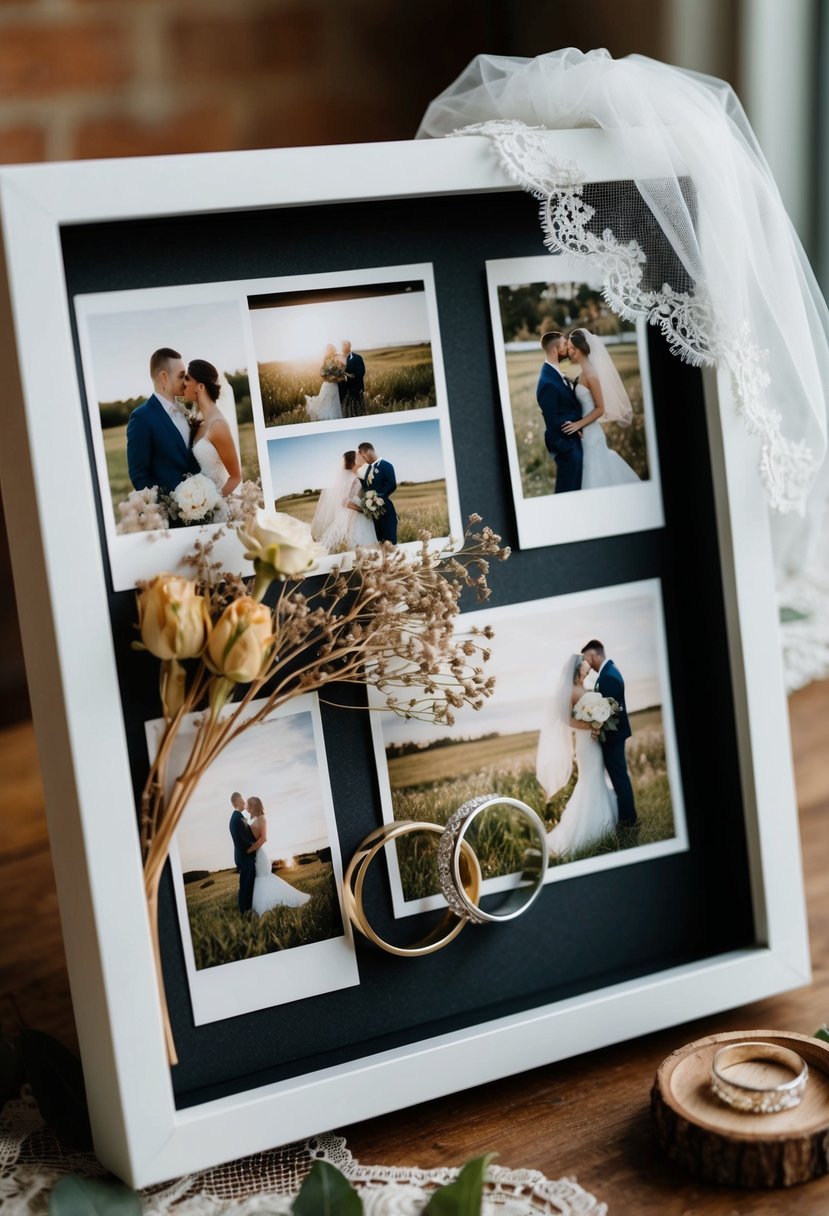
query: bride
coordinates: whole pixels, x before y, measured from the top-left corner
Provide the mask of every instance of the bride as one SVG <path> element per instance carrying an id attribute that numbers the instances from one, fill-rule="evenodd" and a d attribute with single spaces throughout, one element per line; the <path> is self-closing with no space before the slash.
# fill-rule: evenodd
<path id="1" fill-rule="evenodd" d="M 311 525 L 312 537 L 321 543 L 328 553 L 348 552 L 359 546 L 377 545 L 377 537 L 374 524 L 363 512 L 360 505 L 362 487 L 357 471 L 357 453 L 353 450 L 344 452 L 342 461 L 330 486 L 322 491 Z"/>
<path id="2" fill-rule="evenodd" d="M 299 891 L 282 879 L 272 873 L 272 862 L 263 847 L 267 840 L 267 823 L 263 804 L 258 797 L 253 796 L 247 799 L 246 808 L 250 817 L 250 826 L 256 842 L 248 849 L 248 853 L 255 852 L 255 876 L 252 901 L 252 911 L 260 917 L 275 907 L 302 907 L 311 899 L 310 895 Z"/>
<path id="3" fill-rule="evenodd" d="M 567 351 L 569 359 L 579 368 L 579 379 L 574 391 L 583 411 L 580 421 L 567 423 L 561 428 L 567 435 L 581 431 L 583 458 L 581 490 L 636 483 L 641 479 L 619 454 L 608 447 L 602 425 L 596 426 L 591 424 L 614 421 L 624 426 L 631 424 L 632 408 L 620 376 L 601 339 L 583 329 L 574 329 L 569 336 Z"/>
<path id="4" fill-rule="evenodd" d="M 330 344 L 326 346 L 320 371 L 322 382 L 319 394 L 315 396 L 305 395 L 305 406 L 309 421 L 337 419 L 343 418 L 339 392 L 339 383 L 345 380 L 345 360 L 338 354 L 334 345 Z"/>
<path id="5" fill-rule="evenodd" d="M 536 764 L 537 779 L 545 791 L 548 800 L 569 783 L 573 766 L 573 730 L 577 731 L 575 738 L 575 753 L 578 769 L 577 782 L 558 823 L 546 836 L 551 854 L 562 857 L 586 850 L 616 828 L 618 815 L 616 795 L 608 784 L 601 745 L 593 736 L 590 724 L 574 719 L 573 713 L 585 692 L 584 680 L 591 667 L 582 654 L 574 654 L 567 660 L 555 693 L 550 703 L 540 732 Z"/>
<path id="6" fill-rule="evenodd" d="M 194 359 L 188 365 L 185 377 L 184 399 L 198 407 L 202 420 L 191 434 L 191 449 L 203 473 L 212 480 L 223 497 L 227 498 L 241 482 L 241 470 L 239 456 L 230 423 L 224 411 L 226 397 L 233 398 L 230 386 L 213 365 L 206 360 Z"/>

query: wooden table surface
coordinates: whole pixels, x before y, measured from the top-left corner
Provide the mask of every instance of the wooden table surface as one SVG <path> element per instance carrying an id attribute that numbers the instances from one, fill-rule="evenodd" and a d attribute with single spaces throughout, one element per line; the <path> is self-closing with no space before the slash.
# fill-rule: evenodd
<path id="1" fill-rule="evenodd" d="M 435 1166 L 456 1165 L 486 1151 L 497 1151 L 500 1164 L 514 1168 L 535 1168 L 551 1178 L 570 1176 L 609 1205 L 610 1216 L 731 1216 L 744 1213 L 771 1216 L 829 1213 L 829 1177 L 794 1189 L 765 1192 L 733 1191 L 694 1182 L 661 1159 L 652 1139 L 648 1105 L 650 1087 L 658 1064 L 674 1047 L 718 1031 L 762 1028 L 811 1032 L 829 1017 L 829 836 L 823 816 L 829 813 L 829 762 L 826 757 L 829 683 L 821 683 L 796 694 L 790 701 L 814 974 L 809 987 L 426 1104 L 342 1129 L 355 1158 L 367 1164 Z M 0 731 L 0 771 L 7 809 L 0 824 L 0 903 L 3 931 L 0 940 L 0 989 L 7 1017 L 14 1002 L 27 1024 L 55 1035 L 72 1047 L 76 1042 L 43 809 L 38 763 L 31 725 L 24 724 Z"/>

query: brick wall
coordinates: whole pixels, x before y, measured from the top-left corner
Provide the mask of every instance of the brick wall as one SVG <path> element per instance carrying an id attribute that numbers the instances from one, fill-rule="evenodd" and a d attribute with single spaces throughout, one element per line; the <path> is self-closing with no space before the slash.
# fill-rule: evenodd
<path id="1" fill-rule="evenodd" d="M 477 50 L 499 39 L 498 0 L 420 0 L 409 6 L 389 0 L 150 0 L 0 0 L 0 161 L 83 158 L 408 137 L 429 97 L 451 79 Z"/>

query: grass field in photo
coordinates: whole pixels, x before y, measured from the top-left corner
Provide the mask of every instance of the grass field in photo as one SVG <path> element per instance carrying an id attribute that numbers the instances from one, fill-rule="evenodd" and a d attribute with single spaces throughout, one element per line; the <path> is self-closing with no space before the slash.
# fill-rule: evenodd
<path id="1" fill-rule="evenodd" d="M 316 860 L 304 865 L 300 864 L 278 869 L 278 876 L 300 891 L 311 895 L 310 901 L 300 908 L 275 907 L 260 918 L 253 914 L 240 915 L 238 908 L 239 877 L 235 869 L 220 870 L 185 884 L 185 895 L 196 969 L 198 970 L 302 946 L 344 935 L 332 864 Z"/>
<path id="2" fill-rule="evenodd" d="M 556 465 L 544 442 L 545 423 L 536 399 L 536 387 L 544 354 L 540 351 L 506 351 L 506 360 L 509 397 L 524 499 L 551 495 L 555 490 Z M 628 463 L 643 481 L 649 478 L 642 389 L 638 350 L 634 341 L 607 348 L 621 377 L 633 410 L 633 420 L 628 428 L 612 423 L 602 424 L 608 445 Z M 568 366 L 567 370 L 573 377 L 576 369 Z"/>
<path id="3" fill-rule="evenodd" d="M 133 488 L 128 472 L 126 444 L 126 425 L 105 428 L 103 432 L 104 445 L 111 498 L 116 521 L 118 521 L 117 505 L 126 499 Z M 243 480 L 257 481 L 260 475 L 253 422 L 239 424 L 240 460 Z"/>
<path id="4" fill-rule="evenodd" d="M 369 416 L 434 407 L 436 403 L 434 372 L 430 343 L 412 346 L 390 347 L 358 352 L 363 358 L 366 366 L 365 387 L 365 414 Z M 317 396 L 320 391 L 321 357 L 312 361 L 292 362 L 265 362 L 258 365 L 265 426 L 278 426 L 309 422 L 305 407 L 305 396 Z"/>
<path id="5" fill-rule="evenodd" d="M 386 754 L 395 820 L 431 821 L 442 825 L 459 806 L 475 796 L 493 792 L 525 802 L 539 814 L 549 831 L 559 820 L 578 778 L 576 767 L 568 785 L 548 802 L 535 774 L 538 731 L 529 731 L 511 735 L 493 735 L 400 753 L 400 747 L 388 748 Z M 663 721 L 660 709 L 653 708 L 629 715 L 633 732 L 626 749 L 639 822 L 638 846 L 674 837 L 675 828 L 666 762 Z M 478 835 L 470 838 L 481 863 L 483 875 L 486 879 L 515 871 L 526 843 L 519 817 L 514 824 L 498 809 L 484 816 Z M 419 899 L 436 893 L 436 846 L 426 834 L 401 838 L 396 844 L 405 899 Z M 580 859 L 618 851 L 622 846 L 617 832 L 611 832 L 589 849 L 562 859 L 551 858 L 550 865 L 561 865 Z"/>
<path id="6" fill-rule="evenodd" d="M 418 483 L 400 483 L 392 498 L 398 514 L 398 543 L 417 540 L 421 531 L 426 530 L 434 537 L 448 537 L 450 530 L 448 504 L 445 479 Z M 288 495 L 276 499 L 275 508 L 307 523 L 311 523 L 321 492 L 318 488 L 296 495 Z"/>

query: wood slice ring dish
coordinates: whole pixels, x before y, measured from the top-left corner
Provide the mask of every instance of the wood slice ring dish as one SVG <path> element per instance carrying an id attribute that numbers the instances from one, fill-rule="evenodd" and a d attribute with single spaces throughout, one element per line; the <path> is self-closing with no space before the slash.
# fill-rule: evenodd
<path id="1" fill-rule="evenodd" d="M 794 1186 L 829 1173 L 829 1043 L 797 1033 L 757 1030 L 714 1035 L 686 1045 L 669 1055 L 659 1066 L 651 1094 L 651 1106 L 658 1142 L 669 1158 L 699 1178 L 725 1185 L 749 1188 Z M 746 1042 L 759 1042 L 792 1049 L 808 1064 L 809 1078 L 802 1101 L 795 1108 L 774 1113 L 744 1113 L 726 1104 L 711 1090 L 711 1067 L 714 1056 L 721 1047 Z M 791 1078 L 778 1064 L 757 1060 L 733 1066 L 735 1080 L 742 1085 L 776 1085 Z"/>

